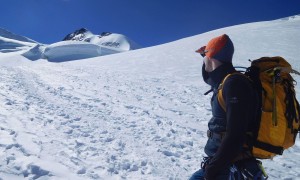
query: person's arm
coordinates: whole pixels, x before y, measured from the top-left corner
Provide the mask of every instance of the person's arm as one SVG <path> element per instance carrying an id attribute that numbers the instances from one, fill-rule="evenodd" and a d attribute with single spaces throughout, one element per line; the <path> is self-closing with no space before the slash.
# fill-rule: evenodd
<path id="1" fill-rule="evenodd" d="M 226 105 L 226 112 L 227 124 L 226 133 L 224 138 L 217 152 L 210 162 L 206 167 L 205 172 L 205 177 L 210 180 L 214 178 L 216 174 L 222 170 L 222 168 L 228 168 L 236 156 L 241 152 L 243 145 L 245 141 L 247 129 L 249 121 L 250 113 L 253 113 L 251 109 L 253 106 L 254 101 L 253 96 L 253 90 L 251 85 L 246 78 L 239 75 L 233 75 L 227 79 L 223 87 L 223 95 Z"/>

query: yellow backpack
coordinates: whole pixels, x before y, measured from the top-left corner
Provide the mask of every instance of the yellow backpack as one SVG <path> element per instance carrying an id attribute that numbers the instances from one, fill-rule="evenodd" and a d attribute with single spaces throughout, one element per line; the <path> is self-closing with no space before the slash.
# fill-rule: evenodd
<path id="1" fill-rule="evenodd" d="M 262 159 L 267 159 L 272 158 L 276 155 L 282 155 L 284 150 L 294 145 L 297 134 L 300 129 L 300 107 L 295 95 L 294 82 L 295 82 L 290 73 L 295 73 L 300 75 L 300 73 L 292 69 L 291 65 L 282 57 L 262 57 L 262 58 L 252 61 L 251 65 L 244 74 L 238 73 L 249 78 L 259 95 L 259 114 L 257 122 L 257 129 L 253 132 L 250 133 L 253 140 L 252 145 L 249 145 L 254 157 Z M 222 93 L 222 87 L 226 80 L 232 74 L 228 74 L 224 79 L 219 88 L 218 96 L 218 100 L 223 109 L 226 111 L 225 102 Z"/>

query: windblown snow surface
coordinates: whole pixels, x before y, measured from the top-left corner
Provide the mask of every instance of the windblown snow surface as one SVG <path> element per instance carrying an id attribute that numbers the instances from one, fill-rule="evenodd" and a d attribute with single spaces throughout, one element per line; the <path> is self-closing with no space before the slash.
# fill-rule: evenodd
<path id="1" fill-rule="evenodd" d="M 220 29 L 166 44 L 112 55 L 81 60 L 62 62 L 50 62 L 44 59 L 33 61 L 27 59 L 18 52 L 0 52 L 0 179 L 8 180 L 21 179 L 57 180 L 94 179 L 126 179 L 163 180 L 188 179 L 200 166 L 201 159 L 204 155 L 203 148 L 206 142 L 207 123 L 211 116 L 210 97 L 202 95 L 210 88 L 203 82 L 201 72 L 202 58 L 193 51 L 206 44 L 211 38 L 225 33 L 231 37 L 235 45 L 234 65 L 249 66 L 248 59 L 255 59 L 264 56 L 281 56 L 287 59 L 295 69 L 300 70 L 300 16 L 295 16 L 279 20 L 246 24 Z M 300 145 L 298 137 L 295 146 L 285 151 L 283 155 L 270 160 L 262 160 L 270 179 L 280 179 L 291 180 L 300 179 Z M 300 85 L 296 88 L 298 100 L 300 98 Z M 299 83 L 300 76 L 294 76 Z"/>

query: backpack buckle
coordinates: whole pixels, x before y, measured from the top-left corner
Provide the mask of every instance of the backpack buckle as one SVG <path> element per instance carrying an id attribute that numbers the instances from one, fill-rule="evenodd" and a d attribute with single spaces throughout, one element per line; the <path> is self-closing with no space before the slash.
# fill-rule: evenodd
<path id="1" fill-rule="evenodd" d="M 207 130 L 207 136 L 208 138 L 213 139 L 213 138 L 222 140 L 225 136 L 225 132 L 218 133 L 210 131 L 211 130 Z"/>
<path id="2" fill-rule="evenodd" d="M 209 130 L 207 130 L 207 136 L 208 138 L 212 138 L 213 136 L 213 132 Z"/>

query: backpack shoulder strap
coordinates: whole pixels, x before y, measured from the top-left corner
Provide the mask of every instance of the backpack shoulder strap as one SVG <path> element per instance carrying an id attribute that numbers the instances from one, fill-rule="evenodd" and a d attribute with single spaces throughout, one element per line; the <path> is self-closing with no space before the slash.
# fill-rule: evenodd
<path id="1" fill-rule="evenodd" d="M 218 88 L 217 98 L 220 105 L 225 112 L 226 112 L 226 105 L 223 95 L 223 90 L 222 90 L 224 85 L 226 81 L 231 75 L 235 75 L 236 74 L 241 75 L 247 78 L 248 78 L 247 76 L 239 72 L 236 72 L 229 74 L 226 76 L 225 77 L 222 81 Z"/>

